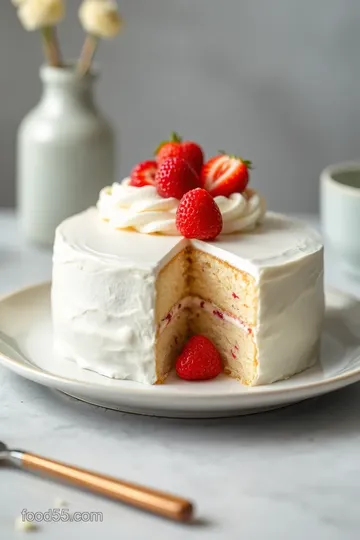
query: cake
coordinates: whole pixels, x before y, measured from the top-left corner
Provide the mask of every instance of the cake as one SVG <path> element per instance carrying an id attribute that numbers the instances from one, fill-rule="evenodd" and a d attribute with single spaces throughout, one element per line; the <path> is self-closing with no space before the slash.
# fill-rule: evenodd
<path id="1" fill-rule="evenodd" d="M 222 233 L 213 241 L 182 237 L 177 227 L 176 215 L 179 204 L 178 198 L 160 196 L 155 184 L 136 187 L 128 180 L 102 190 L 97 206 L 64 221 L 57 229 L 54 246 L 52 292 L 52 309 L 55 351 L 58 356 L 75 361 L 79 366 L 107 377 L 153 384 L 165 382 L 189 336 L 199 334 L 209 338 L 221 354 L 225 373 L 249 386 L 263 385 L 287 378 L 313 365 L 318 355 L 324 308 L 323 273 L 323 247 L 319 235 L 300 221 L 276 213 L 266 212 L 263 199 L 257 192 L 246 187 L 243 191 L 213 197 L 222 215 Z"/>

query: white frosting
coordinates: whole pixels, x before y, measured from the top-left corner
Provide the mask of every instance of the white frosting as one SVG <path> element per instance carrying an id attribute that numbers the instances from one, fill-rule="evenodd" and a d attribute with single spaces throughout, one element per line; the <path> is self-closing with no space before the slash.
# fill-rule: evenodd
<path id="1" fill-rule="evenodd" d="M 148 234 L 159 233 L 166 235 L 179 235 L 175 224 L 177 207 L 180 201 L 174 198 L 161 198 L 154 186 L 134 187 L 129 185 L 129 179 L 125 179 L 121 184 L 115 183 L 110 187 L 104 188 L 100 193 L 99 200 L 97 206 L 101 218 L 109 222 L 111 227 L 117 229 L 126 229 L 131 228 L 139 232 Z M 250 190 L 242 194 L 234 193 L 228 197 L 219 196 L 214 199 L 220 209 L 223 219 L 223 227 L 222 234 L 229 234 L 235 232 L 252 230 L 262 220 L 265 212 L 265 202 L 256 191 Z"/>
<path id="2" fill-rule="evenodd" d="M 190 243 L 196 248 L 211 254 L 254 276 L 259 290 L 257 327 L 252 330 L 258 351 L 258 374 L 253 384 L 266 384 L 301 371 L 314 362 L 322 325 L 324 305 L 323 284 L 323 250 L 320 236 L 300 222 L 274 213 L 267 213 L 262 224 L 253 232 L 246 234 L 221 235 L 215 242 L 189 241 L 179 236 L 145 235 L 130 230 L 118 231 L 99 219 L 97 210 L 93 208 L 62 223 L 57 230 L 54 249 L 52 301 L 55 343 L 56 351 L 62 356 L 74 359 L 79 365 L 110 377 L 132 380 L 150 384 L 156 380 L 154 351 L 155 337 L 154 313 L 156 298 L 155 284 L 158 271 L 175 255 Z"/>
<path id="3" fill-rule="evenodd" d="M 153 272 L 142 268 L 130 268 L 120 266 L 110 259 L 104 260 L 100 263 L 91 254 L 71 249 L 58 237 L 54 258 L 52 297 L 53 321 L 55 332 L 55 350 L 62 356 L 73 359 L 82 367 L 94 370 L 108 377 L 135 380 L 142 382 L 155 383 L 156 377 L 153 351 L 155 342 L 154 309 L 154 298 L 155 276 Z"/>
<path id="4" fill-rule="evenodd" d="M 155 186 L 134 187 L 129 185 L 129 179 L 127 179 L 120 184 L 115 182 L 111 187 L 106 187 L 100 192 L 100 196 L 97 205 L 99 212 L 101 218 L 109 222 L 110 226 L 116 229 L 124 229 L 131 228 L 139 232 L 148 234 L 155 233 L 160 233 L 168 235 L 178 235 L 178 231 L 175 224 L 175 216 L 179 201 L 174 198 L 162 198 L 157 192 Z"/>
<path id="5" fill-rule="evenodd" d="M 266 209 L 264 199 L 255 191 L 244 193 L 232 193 L 229 197 L 219 196 L 214 199 L 220 209 L 223 220 L 223 225 L 222 234 L 229 234 L 241 231 L 249 231 L 255 228 L 263 219 Z"/>

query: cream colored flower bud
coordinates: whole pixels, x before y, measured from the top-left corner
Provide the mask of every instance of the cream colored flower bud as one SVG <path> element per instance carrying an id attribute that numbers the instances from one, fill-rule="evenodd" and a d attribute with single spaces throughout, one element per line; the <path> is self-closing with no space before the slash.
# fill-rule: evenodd
<path id="1" fill-rule="evenodd" d="M 113 38 L 118 34 L 122 26 L 122 20 L 118 12 L 118 8 L 116 2 L 109 0 L 84 0 L 79 11 L 79 17 L 82 25 L 86 32 L 94 36 L 102 38 Z"/>
<path id="2" fill-rule="evenodd" d="M 18 7 L 26 1 L 27 0 L 11 0 L 13 5 L 16 7 Z"/>
<path id="3" fill-rule="evenodd" d="M 19 6 L 18 13 L 20 20 L 26 30 L 31 31 L 50 26 L 53 26 L 57 24 L 63 19 L 65 12 L 64 0 L 16 0 Z"/>

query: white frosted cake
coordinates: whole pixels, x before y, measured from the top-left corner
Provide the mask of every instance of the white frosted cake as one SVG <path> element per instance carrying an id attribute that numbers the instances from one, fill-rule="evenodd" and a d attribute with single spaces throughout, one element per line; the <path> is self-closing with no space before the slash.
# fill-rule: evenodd
<path id="1" fill-rule="evenodd" d="M 221 234 L 212 242 L 181 236 L 176 228 L 175 215 L 179 202 L 176 198 L 159 196 L 154 186 L 133 187 L 127 182 L 104 189 L 97 206 L 67 220 L 57 228 L 54 248 L 52 294 L 52 310 L 56 353 L 61 357 L 73 360 L 80 366 L 110 378 L 125 379 L 150 384 L 164 382 L 189 335 L 200 334 L 210 338 L 221 354 L 225 373 L 248 385 L 263 385 L 289 377 L 311 366 L 317 359 L 324 311 L 323 272 L 323 246 L 318 234 L 300 222 L 279 214 L 266 212 L 261 197 L 251 190 L 213 198 L 221 211 L 223 226 Z"/>

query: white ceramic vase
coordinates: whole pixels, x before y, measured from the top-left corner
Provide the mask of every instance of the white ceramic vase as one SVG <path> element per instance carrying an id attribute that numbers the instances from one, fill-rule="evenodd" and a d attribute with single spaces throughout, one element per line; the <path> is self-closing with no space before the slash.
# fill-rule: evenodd
<path id="1" fill-rule="evenodd" d="M 93 88 L 96 77 L 91 74 L 82 78 L 71 68 L 54 68 L 46 66 L 41 69 L 40 74 L 43 85 L 43 92 L 40 102 L 25 118 L 20 126 L 18 134 L 17 163 L 17 199 L 20 227 L 27 240 L 46 245 L 52 245 L 56 227 L 62 220 L 95 204 L 101 188 L 114 182 L 115 178 L 115 144 L 113 130 L 97 109 L 93 97 Z"/>

